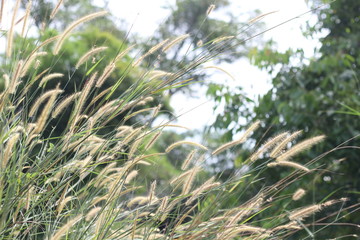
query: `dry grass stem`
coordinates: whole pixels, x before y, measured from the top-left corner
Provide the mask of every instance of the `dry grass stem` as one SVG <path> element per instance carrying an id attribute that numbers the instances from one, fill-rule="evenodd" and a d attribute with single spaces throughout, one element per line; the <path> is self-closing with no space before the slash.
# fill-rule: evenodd
<path id="1" fill-rule="evenodd" d="M 162 104 L 159 104 L 156 108 L 155 106 L 152 116 L 153 118 L 157 117 L 158 114 L 162 106 Z"/>
<path id="2" fill-rule="evenodd" d="M 156 156 L 162 156 L 166 154 L 164 153 L 151 153 L 153 154 L 142 155 L 138 156 L 135 158 L 134 159 L 131 163 L 133 164 L 137 164 L 138 163 L 144 159 L 150 158 Z"/>
<path id="3" fill-rule="evenodd" d="M 265 233 L 268 232 L 270 233 L 267 229 L 259 227 L 257 227 L 246 225 L 239 225 L 241 226 L 234 227 L 224 231 L 223 236 L 223 237 L 227 239 L 231 239 L 236 236 L 242 233 L 259 234 Z M 259 239 L 261 239 L 260 237 Z"/>
<path id="4" fill-rule="evenodd" d="M 133 158 L 134 154 L 139 150 L 139 146 L 143 141 L 143 136 L 139 136 L 139 138 L 134 141 L 131 145 L 128 155 L 129 160 L 130 159 Z"/>
<path id="5" fill-rule="evenodd" d="M 187 171 L 172 179 L 170 182 L 171 185 L 177 185 L 181 182 L 183 182 L 187 175 L 189 175 L 193 169 L 191 169 Z"/>
<path id="6" fill-rule="evenodd" d="M 108 195 L 107 193 L 106 195 L 102 196 L 98 196 L 93 199 L 91 203 L 91 205 L 95 206 L 97 204 L 102 201 L 103 201 L 107 200 L 109 196 Z"/>
<path id="7" fill-rule="evenodd" d="M 90 129 L 92 128 L 94 124 L 98 122 L 99 120 L 100 119 L 112 114 L 117 111 L 119 107 L 122 103 L 120 100 L 120 102 L 117 100 L 113 100 L 105 104 L 101 107 L 100 108 L 92 117 L 93 124 L 91 128 Z"/>
<path id="8" fill-rule="evenodd" d="M 135 102 L 135 106 L 143 106 L 147 104 L 147 103 L 152 101 L 155 99 L 151 96 L 149 96 L 140 98 L 142 100 Z M 134 102 L 130 103 L 129 104 L 129 105 L 133 105 Z"/>
<path id="9" fill-rule="evenodd" d="M 122 126 L 116 129 L 117 133 L 115 134 L 115 138 L 117 138 L 125 136 L 128 134 L 129 134 L 134 131 L 133 127 L 129 126 Z"/>
<path id="10" fill-rule="evenodd" d="M 57 40 L 57 38 L 58 40 L 60 36 L 58 35 L 56 36 L 54 36 L 47 39 L 34 49 L 30 55 L 30 56 L 39 51 L 39 49 L 43 48 L 44 47 L 50 43 L 51 43 Z"/>
<path id="11" fill-rule="evenodd" d="M 50 69 L 51 68 L 48 68 L 46 69 L 37 75 L 35 76 L 34 80 L 30 83 L 29 84 L 29 85 L 24 89 L 29 90 L 33 83 L 34 83 L 45 75 Z"/>
<path id="12" fill-rule="evenodd" d="M 241 239 L 245 240 L 285 238 L 313 224 L 321 224 L 324 219 L 329 226 L 353 212 L 358 205 L 345 206 L 346 199 L 333 200 L 287 211 L 286 207 L 310 200 L 303 198 L 305 189 L 293 190 L 294 184 L 303 176 L 309 176 L 310 168 L 322 155 L 304 165 L 288 160 L 297 154 L 324 140 L 325 136 L 317 136 L 296 144 L 292 142 L 302 131 L 276 134 L 253 151 L 254 140 L 243 146 L 243 151 L 235 151 L 260 125 L 260 120 L 252 123 L 231 141 L 209 151 L 207 147 L 197 142 L 185 140 L 178 141 L 179 136 L 192 136 L 193 133 L 167 133 L 168 127 L 190 129 L 170 122 L 174 118 L 168 105 L 167 94 L 196 80 L 196 75 L 205 76 L 204 70 L 219 71 L 234 79 L 232 75 L 221 67 L 213 66 L 204 67 L 222 52 L 233 53 L 230 45 L 237 45 L 234 36 L 224 36 L 211 40 L 210 35 L 197 31 L 187 31 L 196 35 L 197 46 L 186 46 L 191 36 L 186 34 L 163 40 L 157 36 L 150 40 L 158 43 L 138 54 L 132 50 L 136 45 L 129 45 L 133 38 L 126 32 L 117 34 L 86 31 L 70 41 L 68 46 L 64 43 L 81 24 L 106 15 L 106 10 L 87 15 L 65 27 L 53 18 L 61 12 L 60 7 L 73 8 L 62 0 L 54 1 L 43 22 L 33 18 L 37 15 L 33 0 L 13 0 L 8 20 L 9 30 L 2 30 L 6 37 L 4 47 L 3 75 L 0 84 L 0 239 L 24 239 L 45 238 L 49 240 L 72 239 L 166 239 L 190 240 L 211 239 L 226 240 Z M 267 179 L 266 164 L 270 167 L 279 166 L 291 167 L 291 173 L 269 186 L 273 179 Z M 336 203 L 342 203 L 338 212 L 330 209 L 322 219 L 312 219 L 309 223 L 301 222 L 313 214 Z M 207 17 L 216 8 L 212 3 L 199 23 L 205 28 L 214 20 Z M 338 166 L 341 159 L 321 171 L 312 171 L 318 177 Z M 56 31 L 48 27 L 55 23 L 55 28 L 61 25 L 65 30 L 57 36 L 51 37 Z M 244 27 L 249 27 L 270 13 L 253 18 Z M 257 159 L 270 156 L 271 162 L 253 164 Z M 5 1 L 0 0 L 0 25 L 2 20 Z M 23 7 L 23 17 L 18 18 L 19 7 Z M 169 65 L 162 63 L 173 57 Z M 178 47 L 182 49 L 178 53 L 172 52 Z M 350 146 L 339 145 L 339 150 Z M 211 144 L 219 140 L 210 138 Z M 248 153 L 253 154 L 243 162 Z M 100 45 L 108 43 L 109 47 Z"/>
<path id="13" fill-rule="evenodd" d="M 126 136 L 122 142 L 122 144 L 127 144 L 139 135 L 143 129 L 144 128 L 140 127 L 136 129 Z"/>

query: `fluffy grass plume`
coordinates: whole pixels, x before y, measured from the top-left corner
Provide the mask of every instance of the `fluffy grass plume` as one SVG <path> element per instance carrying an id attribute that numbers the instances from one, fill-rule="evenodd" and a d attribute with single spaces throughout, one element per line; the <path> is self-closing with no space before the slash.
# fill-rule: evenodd
<path id="1" fill-rule="evenodd" d="M 245 142 L 249 135 L 255 130 L 259 127 L 260 123 L 260 121 L 257 121 L 251 125 L 250 126 L 240 138 L 236 140 L 226 143 L 218 148 L 212 152 L 212 155 L 216 155 L 234 146 L 242 143 Z"/>
<path id="2" fill-rule="evenodd" d="M 53 51 L 53 54 L 58 54 L 61 48 L 61 47 L 65 40 L 75 28 L 79 25 L 83 23 L 94 19 L 100 17 L 104 16 L 109 13 L 106 11 L 101 11 L 99 12 L 93 13 L 83 17 L 69 25 L 59 37 L 59 38 L 57 41 Z"/>
<path id="3" fill-rule="evenodd" d="M 224 151 L 245 142 L 260 125 L 259 120 L 250 125 L 240 138 L 217 147 L 211 152 L 207 146 L 193 141 L 173 139 L 168 146 L 159 146 L 166 135 L 166 131 L 172 128 L 189 128 L 169 122 L 156 125 L 154 120 L 162 111 L 163 102 L 159 102 L 164 92 L 189 81 L 182 78 L 185 74 L 204 69 L 203 65 L 222 52 L 202 53 L 193 59 L 191 65 L 183 66 L 176 74 L 157 68 L 157 62 L 150 62 L 143 66 L 144 60 L 151 55 L 161 62 L 161 55 L 177 43 L 186 44 L 193 34 L 187 34 L 165 40 L 152 47 L 140 57 L 131 58 L 142 51 L 135 45 L 121 47 L 103 66 L 91 63 L 85 64 L 94 54 L 111 52 L 109 46 L 90 46 L 68 70 L 67 74 L 56 71 L 65 62 L 59 61 L 62 47 L 76 27 L 89 21 L 107 15 L 106 11 L 92 13 L 72 23 L 59 36 L 40 39 L 29 49 L 13 49 L 17 37 L 15 29 L 20 0 L 17 0 L 10 16 L 11 22 L 6 34 L 7 42 L 3 51 L 10 66 L 2 78 L 4 89 L 0 94 L 0 239 L 184 239 L 281 239 L 307 228 L 309 216 L 344 200 L 331 200 L 306 207 L 293 209 L 291 198 L 298 201 L 304 193 L 299 190 L 291 197 L 281 194 L 293 183 L 300 180 L 300 174 L 292 173 L 275 183 L 253 189 L 256 182 L 263 181 L 259 174 L 268 168 L 266 164 L 254 168 L 244 161 L 237 172 L 225 177 L 226 173 L 215 175 L 209 168 L 208 162 L 217 161 Z M 308 168 L 313 162 L 304 166 L 288 160 L 300 152 L 322 141 L 324 137 L 320 136 L 304 141 L 283 152 L 286 147 L 300 132 L 290 133 L 284 132 L 270 139 L 261 147 L 252 151 L 251 163 L 269 151 L 270 158 L 277 158 L 269 166 L 287 166 L 302 170 L 301 175 L 313 174 Z M 23 24 L 19 37 L 24 42 L 30 26 L 32 6 L 31 1 L 26 5 L 25 16 L 17 22 Z M 213 46 L 224 47 L 229 36 L 208 41 Z M 176 165 L 169 164 L 175 148 L 188 154 L 176 156 Z M 73 86 L 66 82 L 85 68 L 85 72 Z M 109 86 L 105 86 L 120 67 L 122 76 Z M 64 1 L 59 0 L 49 16 L 55 18 Z M 41 60 L 44 56 L 53 58 L 50 67 L 45 68 Z M 214 10 L 215 4 L 203 11 L 208 15 Z M 4 1 L 1 1 L 0 22 L 3 17 Z M 336 213 L 337 218 L 342 217 L 341 207 Z M 120 93 L 115 90 L 124 85 L 125 90 Z M 122 65 L 117 63 L 127 59 L 132 59 Z M 67 92 L 68 86 L 75 88 L 73 92 Z M 289 201 L 285 208 L 282 204 L 282 200 Z M 130 77 L 137 79 L 132 82 L 127 82 Z M 274 214 L 269 217 L 270 208 Z"/>

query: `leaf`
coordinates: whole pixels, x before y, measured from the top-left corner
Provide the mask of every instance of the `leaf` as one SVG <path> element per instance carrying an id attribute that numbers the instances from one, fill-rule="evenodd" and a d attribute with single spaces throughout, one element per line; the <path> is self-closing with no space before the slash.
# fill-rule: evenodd
<path id="1" fill-rule="evenodd" d="M 86 76 L 90 75 L 92 72 L 96 67 L 104 58 L 103 56 L 102 58 L 97 61 L 86 73 Z"/>

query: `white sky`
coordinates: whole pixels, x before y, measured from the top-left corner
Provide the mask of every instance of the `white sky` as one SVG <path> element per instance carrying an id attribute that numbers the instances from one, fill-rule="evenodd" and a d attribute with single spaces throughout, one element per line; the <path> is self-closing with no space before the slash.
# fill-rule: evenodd
<path id="1" fill-rule="evenodd" d="M 110 2 L 110 8 L 116 16 L 126 19 L 128 23 L 133 23 L 132 31 L 139 33 L 144 37 L 151 36 L 158 26 L 168 15 L 170 11 L 161 7 L 169 4 L 174 5 L 176 0 L 124 0 L 116 1 L 114 0 Z M 310 10 L 305 0 L 254 0 L 250 1 L 246 0 L 231 0 L 232 4 L 232 12 L 235 16 L 244 17 L 244 13 L 258 9 L 263 13 L 274 11 L 278 11 L 277 13 L 266 16 L 263 20 L 269 28 Z M 179 94 L 174 96 L 171 103 L 175 110 L 177 115 L 183 115 L 178 118 L 178 123 L 195 129 L 199 129 L 207 124 L 211 124 L 214 119 L 214 114 L 212 109 L 213 103 L 207 100 L 205 96 L 206 88 L 201 88 L 198 93 L 198 98 L 192 98 Z M 316 19 L 311 13 L 306 15 L 292 21 L 268 32 L 263 35 L 263 39 L 274 39 L 278 44 L 278 50 L 283 51 L 289 48 L 297 49 L 302 48 L 307 56 L 312 56 L 314 47 L 319 46 L 318 40 L 310 40 L 303 37 L 300 27 L 305 25 L 306 21 L 316 21 Z M 221 65 L 236 78 L 236 81 L 228 81 L 231 86 L 241 86 L 248 94 L 252 98 L 256 99 L 258 95 L 265 94 L 270 87 L 270 82 L 271 76 L 264 71 L 261 71 L 255 67 L 250 65 L 246 58 L 229 65 Z M 222 81 L 229 77 L 217 74 L 215 81 Z"/>

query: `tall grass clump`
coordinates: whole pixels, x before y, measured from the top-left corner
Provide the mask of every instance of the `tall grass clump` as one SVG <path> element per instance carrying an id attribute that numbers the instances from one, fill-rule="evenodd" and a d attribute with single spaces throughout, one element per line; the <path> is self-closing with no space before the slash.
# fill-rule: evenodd
<path id="1" fill-rule="evenodd" d="M 2 77 L 4 88 L 0 96 L 0 239 L 220 239 L 280 239 L 303 229 L 308 230 L 309 216 L 333 205 L 341 207 L 347 199 L 334 199 L 288 211 L 277 205 L 277 199 L 284 198 L 299 200 L 305 191 L 296 192 L 294 196 L 281 196 L 282 191 L 301 177 L 314 171 L 311 161 L 304 166 L 291 160 L 292 156 L 323 140 L 325 136 L 318 136 L 294 145 L 289 149 L 285 149 L 294 138 L 294 133 L 284 132 L 272 138 L 256 151 L 243 165 L 251 167 L 262 156 L 271 156 L 261 167 L 245 172 L 243 176 L 234 176 L 223 182 L 216 176 L 209 176 L 200 182 L 206 171 L 206 159 L 215 157 L 221 152 L 243 143 L 260 126 L 260 122 L 253 123 L 241 138 L 213 149 L 196 142 L 184 140 L 172 144 L 163 152 L 154 152 L 153 146 L 166 128 L 176 126 L 169 123 L 156 126 L 150 124 L 162 109 L 160 104 L 147 104 L 166 90 L 179 86 L 188 81 L 182 75 L 201 69 L 201 65 L 218 54 L 217 50 L 230 46 L 228 39 L 213 44 L 213 55 L 200 55 L 178 72 L 170 73 L 150 65 L 144 70 L 138 67 L 145 59 L 156 56 L 178 42 L 184 40 L 188 35 L 166 40 L 158 44 L 142 55 L 134 58 L 121 78 L 110 88 L 102 89 L 103 85 L 119 65 L 118 64 L 135 46 L 120 48 L 116 56 L 101 70 L 94 63 L 88 70 L 83 82 L 74 93 L 68 94 L 63 89 L 63 74 L 53 71 L 54 67 L 38 72 L 42 56 L 49 55 L 60 65 L 65 63 L 56 61 L 62 53 L 62 48 L 77 26 L 107 14 L 103 11 L 80 18 L 58 35 L 39 41 L 33 50 L 15 48 L 14 39 L 22 37 L 15 34 L 13 19 L 6 34 L 7 44 L 3 58 L 10 67 L 6 69 Z M 192 148 L 177 174 L 167 183 L 168 189 L 159 188 L 166 185 L 157 180 L 142 183 L 136 179 L 143 174 L 142 169 L 157 164 L 157 160 L 182 145 Z M 256 181 L 257 172 L 267 167 L 292 168 L 293 172 L 277 183 L 259 188 L 258 193 L 247 199 L 239 199 L 237 206 L 223 206 L 230 194 L 241 185 L 242 180 L 250 176 Z M 93 46 L 72 68 L 74 72 L 90 63 L 91 56 L 105 51 L 107 46 Z M 117 89 L 130 72 L 140 73 L 137 81 L 121 94 L 116 95 Z M 278 215 L 265 219 L 260 219 L 256 216 L 270 208 L 281 209 Z M 61 133 L 56 133 L 54 129 L 60 118 L 67 120 Z M 145 113 L 145 121 L 134 121 L 129 125 L 130 120 Z M 16 20 L 19 1 L 17 1 L 13 14 Z M 55 17 L 57 9 L 50 16 Z M 44 88 L 48 84 L 55 87 Z"/>

